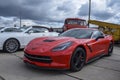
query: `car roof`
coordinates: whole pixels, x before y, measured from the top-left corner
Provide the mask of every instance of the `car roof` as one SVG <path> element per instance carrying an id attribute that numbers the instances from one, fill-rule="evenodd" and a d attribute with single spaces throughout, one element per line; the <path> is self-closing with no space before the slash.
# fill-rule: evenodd
<path id="1" fill-rule="evenodd" d="M 49 30 L 51 30 L 47 27 L 43 26 L 31 26 L 34 28 L 45 28 Z"/>
<path id="2" fill-rule="evenodd" d="M 79 20 L 86 21 L 86 20 L 78 18 L 66 18 L 65 21 L 68 20 Z"/>
<path id="3" fill-rule="evenodd" d="M 88 30 L 97 31 L 99 29 L 87 28 L 71 28 L 74 29 L 79 29 Z M 70 30 L 71 30 L 71 29 L 70 28 Z"/>

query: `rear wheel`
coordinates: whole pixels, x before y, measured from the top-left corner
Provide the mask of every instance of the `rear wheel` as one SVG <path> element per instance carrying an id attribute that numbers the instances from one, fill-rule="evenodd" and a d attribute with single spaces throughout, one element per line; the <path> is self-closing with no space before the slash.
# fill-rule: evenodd
<path id="1" fill-rule="evenodd" d="M 110 42 L 108 50 L 108 52 L 107 56 L 111 56 L 113 52 L 113 42 Z"/>
<path id="2" fill-rule="evenodd" d="M 70 66 L 70 70 L 73 71 L 80 71 L 84 65 L 85 63 L 86 57 L 84 49 L 80 48 L 77 48 L 74 52 L 71 58 Z"/>
<path id="3" fill-rule="evenodd" d="M 9 39 L 5 41 L 3 48 L 3 50 L 9 53 L 11 53 L 16 52 L 19 48 L 19 42 L 15 39 Z"/>

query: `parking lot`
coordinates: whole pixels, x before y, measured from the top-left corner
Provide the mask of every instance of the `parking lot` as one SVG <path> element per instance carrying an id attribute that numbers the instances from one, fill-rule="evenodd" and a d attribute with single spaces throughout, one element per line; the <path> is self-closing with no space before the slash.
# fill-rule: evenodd
<path id="1" fill-rule="evenodd" d="M 34 68 L 26 66 L 25 65 L 22 60 L 23 54 L 24 54 L 22 50 L 12 54 L 6 53 L 2 53 L 4 52 L 0 51 L 0 80 L 120 80 L 120 46 L 115 46 L 114 49 L 113 55 L 110 57 L 104 57 L 89 64 L 85 65 L 85 66 L 81 71 L 77 72 L 71 72 L 67 70 L 54 70 L 42 69 Z"/>

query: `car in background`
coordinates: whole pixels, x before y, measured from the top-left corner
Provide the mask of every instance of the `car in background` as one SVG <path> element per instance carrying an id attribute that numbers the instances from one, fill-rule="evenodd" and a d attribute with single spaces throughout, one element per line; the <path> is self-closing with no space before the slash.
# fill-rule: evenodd
<path id="1" fill-rule="evenodd" d="M 66 18 L 64 22 L 63 28 L 63 32 L 64 31 L 74 28 L 87 28 L 86 20 L 78 18 Z"/>
<path id="2" fill-rule="evenodd" d="M 33 39 L 38 37 L 49 36 L 58 36 L 58 33 L 54 32 L 49 32 L 49 29 L 45 27 L 31 26 L 33 27 L 23 27 L 12 29 L 13 30 L 9 29 L 5 30 L 1 33 L 0 34 L 0 50 L 3 50 L 10 53 L 16 52 L 17 50 L 23 48 Z"/>
<path id="3" fill-rule="evenodd" d="M 75 29 L 71 29 L 64 32 L 57 37 L 47 37 L 37 38 L 33 40 L 25 47 L 24 52 L 24 56 L 23 61 L 27 64 L 33 65 L 46 68 L 63 69 L 69 69 L 72 71 L 80 71 L 84 65 L 85 64 L 91 61 L 92 61 L 97 58 L 105 55 L 110 56 L 112 55 L 114 40 L 113 42 L 113 37 L 109 35 L 106 35 L 100 31 L 96 29 L 82 28 L 73 28 Z"/>

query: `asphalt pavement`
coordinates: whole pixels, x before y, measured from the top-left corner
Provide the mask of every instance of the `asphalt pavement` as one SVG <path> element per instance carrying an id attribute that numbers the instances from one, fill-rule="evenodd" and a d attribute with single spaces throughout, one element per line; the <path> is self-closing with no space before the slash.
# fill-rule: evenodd
<path id="1" fill-rule="evenodd" d="M 77 72 L 71 72 L 68 70 L 55 70 L 43 69 L 31 67 L 26 66 L 22 61 L 23 55 L 24 54 L 22 50 L 12 54 L 2 52 L 1 50 L 0 53 L 0 80 L 120 80 L 120 46 L 115 46 L 113 53 L 113 55 L 109 57 L 104 57 L 89 64 L 85 65 L 83 69 L 81 71 Z"/>

